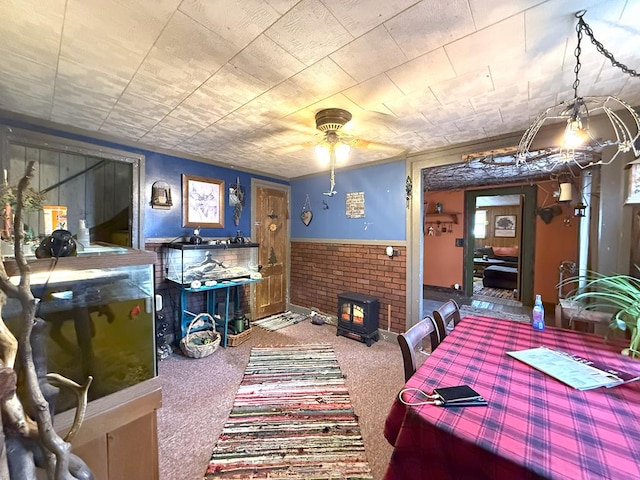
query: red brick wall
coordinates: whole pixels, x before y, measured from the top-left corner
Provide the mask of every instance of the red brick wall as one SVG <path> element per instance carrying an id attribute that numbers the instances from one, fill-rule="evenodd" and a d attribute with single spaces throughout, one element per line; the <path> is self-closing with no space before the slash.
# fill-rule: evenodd
<path id="1" fill-rule="evenodd" d="M 291 241 L 291 276 L 290 299 L 292 304 L 316 310 L 326 314 L 337 315 L 337 295 L 348 291 L 371 295 L 378 298 L 380 303 L 379 328 L 387 330 L 388 326 L 388 306 L 391 305 L 391 314 L 390 329 L 395 332 L 403 332 L 406 326 L 406 250 L 405 246 L 393 248 L 400 254 L 392 258 L 387 257 L 384 245 L 362 245 L 329 243 L 301 242 Z"/>

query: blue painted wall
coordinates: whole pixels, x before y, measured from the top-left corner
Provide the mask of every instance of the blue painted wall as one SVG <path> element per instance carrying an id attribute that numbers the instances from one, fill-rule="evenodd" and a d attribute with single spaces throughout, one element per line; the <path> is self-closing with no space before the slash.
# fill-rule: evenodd
<path id="1" fill-rule="evenodd" d="M 330 197 L 321 194 L 329 190 L 329 173 L 291 181 L 291 238 L 378 240 L 406 240 L 406 208 L 405 187 L 406 175 L 405 162 L 401 160 L 362 168 L 343 170 L 336 170 L 336 196 Z M 354 219 L 346 217 L 346 193 L 364 192 L 365 204 L 365 217 Z M 311 223 L 305 227 L 300 217 L 308 193 L 313 215 Z"/>
<path id="2" fill-rule="evenodd" d="M 224 228 L 201 228 L 200 235 L 206 237 L 233 237 L 239 229 L 246 237 L 251 235 L 251 179 L 255 178 L 284 184 L 288 182 L 222 167 L 146 151 L 145 188 L 146 205 L 145 214 L 145 238 L 161 238 L 183 236 L 191 236 L 193 227 L 182 227 L 182 174 L 198 176 L 225 181 L 225 201 Z M 172 198 L 174 206 L 170 210 L 154 209 L 150 207 L 152 186 L 154 182 L 161 180 L 170 185 Z M 237 182 L 238 177 L 245 190 L 245 202 L 238 227 L 233 222 L 234 207 L 229 206 L 228 190 L 230 185 Z"/>
<path id="3" fill-rule="evenodd" d="M 228 168 L 208 164 L 97 139 L 33 125 L 23 122 L 0 117 L 0 123 L 23 129 L 85 142 L 143 155 L 145 156 L 145 184 L 139 187 L 143 189 L 144 207 L 144 238 L 173 238 L 181 236 L 191 236 L 193 228 L 182 227 L 182 174 L 193 175 L 225 181 L 225 202 L 224 227 L 215 229 L 201 229 L 201 237 L 234 237 L 239 229 L 248 237 L 251 232 L 251 199 L 250 184 L 251 178 L 266 180 L 287 185 L 289 182 L 264 176 L 256 175 Z M 152 184 L 160 179 L 170 185 L 173 205 L 170 210 L 155 209 L 151 208 L 151 198 Z M 238 227 L 233 223 L 234 208 L 228 205 L 228 189 L 230 184 L 236 182 L 238 177 L 245 190 L 245 203 Z"/>

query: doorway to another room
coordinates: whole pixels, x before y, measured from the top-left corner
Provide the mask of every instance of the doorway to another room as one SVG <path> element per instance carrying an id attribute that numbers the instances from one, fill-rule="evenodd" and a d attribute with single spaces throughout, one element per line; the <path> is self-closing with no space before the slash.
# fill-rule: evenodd
<path id="1" fill-rule="evenodd" d="M 474 214 L 474 226 L 468 241 L 469 248 L 473 248 L 473 276 L 472 299 L 480 302 L 497 303 L 514 306 L 521 306 L 520 295 L 520 251 L 522 224 L 522 199 L 520 195 L 488 195 L 477 197 Z"/>
<path id="2" fill-rule="evenodd" d="M 469 190 L 465 192 L 466 247 L 465 252 L 465 291 L 474 301 L 492 303 L 517 307 L 530 304 L 533 297 L 533 278 L 536 189 L 531 185 L 477 190 Z"/>

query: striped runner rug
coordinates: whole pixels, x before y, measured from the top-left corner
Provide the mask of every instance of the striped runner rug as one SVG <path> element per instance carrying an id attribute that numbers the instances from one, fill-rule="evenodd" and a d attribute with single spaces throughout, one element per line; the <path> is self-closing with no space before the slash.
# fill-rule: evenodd
<path id="1" fill-rule="evenodd" d="M 313 344 L 275 347 L 253 347 L 247 368 L 235 399 L 231 413 L 214 449 L 205 475 L 205 479 L 305 479 L 372 479 L 358 423 L 332 346 L 328 344 Z"/>
<path id="2" fill-rule="evenodd" d="M 270 331 L 275 331 L 298 323 L 302 321 L 307 320 L 308 316 L 306 315 L 287 311 L 285 312 L 250 322 L 254 325 Z"/>

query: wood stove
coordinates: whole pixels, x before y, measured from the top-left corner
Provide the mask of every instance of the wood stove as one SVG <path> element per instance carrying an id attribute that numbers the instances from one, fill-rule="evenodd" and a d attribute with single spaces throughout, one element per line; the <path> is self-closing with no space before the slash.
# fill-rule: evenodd
<path id="1" fill-rule="evenodd" d="M 374 341 L 379 340 L 378 328 L 379 300 L 375 297 L 364 294 L 352 292 L 346 292 L 338 295 L 338 318 L 337 335 L 342 335 L 365 343 L 370 347 Z"/>

